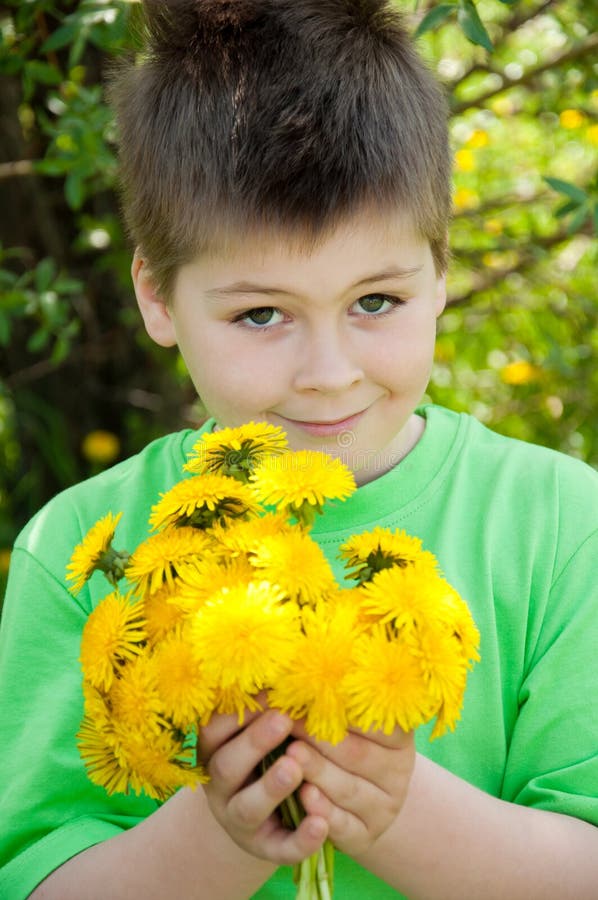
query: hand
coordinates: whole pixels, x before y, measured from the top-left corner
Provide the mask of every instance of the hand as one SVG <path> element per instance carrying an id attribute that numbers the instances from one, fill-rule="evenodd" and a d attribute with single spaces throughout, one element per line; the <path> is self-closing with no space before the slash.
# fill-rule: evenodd
<path id="1" fill-rule="evenodd" d="M 291 732 L 298 740 L 288 746 L 286 756 L 298 763 L 305 781 L 298 794 L 309 817 L 323 817 L 329 824 L 328 837 L 337 848 L 348 855 L 353 856 L 364 853 L 396 819 L 404 804 L 415 762 L 414 734 L 397 729 L 390 735 L 374 732 L 351 731 L 343 741 L 335 746 L 322 742 L 316 742 L 307 733 L 302 723 L 295 723 Z"/>
<path id="2" fill-rule="evenodd" d="M 254 856 L 282 865 L 290 865 L 299 862 L 317 851 L 326 839 L 328 828 L 326 818 L 316 812 L 307 816 L 296 831 L 290 831 L 283 827 L 276 809 L 283 800 L 297 789 L 304 779 L 303 769 L 298 761 L 286 755 L 281 756 L 262 776 L 255 772 L 266 755 L 277 747 L 290 734 L 294 723 L 286 716 L 269 709 L 265 712 L 247 714 L 241 727 L 236 716 L 215 715 L 199 734 L 198 755 L 211 777 L 204 790 L 213 815 L 237 845 Z"/>

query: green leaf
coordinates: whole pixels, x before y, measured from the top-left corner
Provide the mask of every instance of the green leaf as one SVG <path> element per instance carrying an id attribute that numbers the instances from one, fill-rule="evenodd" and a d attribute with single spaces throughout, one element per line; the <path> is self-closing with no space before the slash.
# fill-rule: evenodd
<path id="1" fill-rule="evenodd" d="M 577 203 L 584 203 L 587 199 L 587 195 L 583 189 L 569 182 L 557 178 L 549 177 L 544 177 L 545 182 L 556 191 L 566 196 Z"/>
<path id="2" fill-rule="evenodd" d="M 65 179 L 65 195 L 68 205 L 74 210 L 80 209 L 84 198 L 84 194 L 83 183 L 77 172 L 70 172 Z"/>
<path id="3" fill-rule="evenodd" d="M 594 206 L 593 213 L 593 222 L 594 230 L 598 236 L 598 202 L 596 202 Z"/>
<path id="4" fill-rule="evenodd" d="M 76 23 L 71 22 L 57 28 L 46 40 L 40 48 L 40 52 L 44 53 L 60 49 L 70 44 L 77 30 Z"/>
<path id="5" fill-rule="evenodd" d="M 62 74 L 57 67 L 45 62 L 37 60 L 33 60 L 26 63 L 25 69 L 28 76 L 37 82 L 49 85 L 55 85 L 60 83 L 63 78 Z"/>
<path id="6" fill-rule="evenodd" d="M 429 10 L 420 22 L 414 33 L 415 40 L 425 33 L 435 28 L 456 11 L 456 3 L 442 3 Z"/>
<path id="7" fill-rule="evenodd" d="M 493 45 L 488 33 L 479 16 L 473 0 L 459 0 L 458 21 L 465 35 L 471 43 L 481 46 L 489 52 L 493 52 Z"/>
<path id="8" fill-rule="evenodd" d="M 571 219 L 567 228 L 568 233 L 572 234 L 578 231 L 584 224 L 588 216 L 589 210 L 587 204 L 582 205 L 584 206 L 580 206 L 577 212 Z"/>
<path id="9" fill-rule="evenodd" d="M 55 262 L 52 258 L 48 257 L 40 261 L 35 272 L 35 287 L 38 292 L 42 292 L 47 291 L 56 275 L 56 266 Z"/>
<path id="10" fill-rule="evenodd" d="M 555 212 L 555 216 L 558 218 L 561 218 L 574 211 L 578 209 L 580 205 L 578 201 L 568 201 L 568 202 L 559 207 Z"/>

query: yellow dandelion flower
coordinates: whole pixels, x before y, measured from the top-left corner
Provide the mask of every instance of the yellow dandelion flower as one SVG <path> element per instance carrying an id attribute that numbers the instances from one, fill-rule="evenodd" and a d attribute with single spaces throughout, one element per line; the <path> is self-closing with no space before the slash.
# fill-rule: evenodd
<path id="1" fill-rule="evenodd" d="M 437 698 L 429 690 L 417 657 L 412 654 L 406 644 L 399 640 L 390 640 L 383 625 L 377 625 L 368 633 L 360 636 L 355 644 L 351 669 L 346 678 L 346 686 L 350 694 L 349 715 L 351 725 L 366 731 L 373 729 L 389 734 L 398 726 L 405 731 L 412 730 L 430 719 L 438 706 Z"/>
<path id="2" fill-rule="evenodd" d="M 413 651 L 417 655 L 424 680 L 430 695 L 434 699 L 437 710 L 437 720 L 431 736 L 435 738 L 444 733 L 447 728 L 453 729 L 459 717 L 465 689 L 468 668 L 463 655 L 461 643 L 454 633 L 442 625 L 431 622 L 408 637 Z"/>
<path id="3" fill-rule="evenodd" d="M 96 728 L 108 735 L 113 732 L 110 703 L 109 704 L 108 695 L 100 691 L 84 679 L 83 683 L 84 713 L 86 718 L 93 723 Z"/>
<path id="4" fill-rule="evenodd" d="M 301 450 L 287 453 L 279 457 L 272 456 L 265 458 L 255 470 L 251 478 L 261 502 L 272 504 L 297 517 L 306 525 L 312 524 L 316 514 L 321 511 L 325 500 L 346 499 L 356 488 L 353 476 L 349 469 L 338 459 L 317 451 Z"/>
<path id="5" fill-rule="evenodd" d="M 201 665 L 185 630 L 167 637 L 153 652 L 150 664 L 163 711 L 180 730 L 186 731 L 213 708 L 214 694 L 213 688 L 206 681 Z"/>
<path id="6" fill-rule="evenodd" d="M 329 564 L 321 548 L 302 530 L 297 529 L 290 533 L 265 537 L 260 544 L 250 556 L 250 561 L 264 579 L 279 585 L 287 597 L 301 604 L 308 603 L 313 604 L 323 595 L 335 588 L 336 582 Z"/>
<path id="7" fill-rule="evenodd" d="M 201 726 L 207 724 L 213 712 L 226 715 L 237 715 L 240 724 L 242 723 L 245 712 L 253 712 L 263 710 L 263 706 L 255 695 L 243 690 L 237 685 L 233 685 L 225 688 L 220 687 L 215 690 L 212 713 L 207 712 L 200 721 Z"/>
<path id="8" fill-rule="evenodd" d="M 181 787 L 193 787 L 208 780 L 204 770 L 194 764 L 195 753 L 193 747 L 186 746 L 183 740 L 176 739 L 172 732 L 163 731 L 149 742 L 135 732 L 129 732 L 123 739 L 119 747 L 119 758 L 127 776 L 128 786 L 137 794 L 143 792 L 149 796 L 160 801 L 165 800 Z"/>
<path id="9" fill-rule="evenodd" d="M 111 705 L 112 725 L 117 735 L 130 731 L 145 735 L 147 740 L 153 740 L 154 735 L 160 733 L 162 728 L 167 726 L 162 710 L 153 670 L 147 655 L 143 654 L 121 667 L 118 678 L 114 679 L 108 698 Z"/>
<path id="10" fill-rule="evenodd" d="M 488 133 L 484 130 L 480 129 L 475 129 L 467 140 L 468 146 L 474 149 L 482 148 L 488 145 L 490 140 Z"/>
<path id="11" fill-rule="evenodd" d="M 150 594 L 146 594 L 143 599 L 143 607 L 146 633 L 149 645 L 154 646 L 182 625 L 190 614 L 189 605 L 186 599 L 181 597 L 181 583 L 179 579 L 173 591 L 166 586 L 161 589 Z"/>
<path id="12" fill-rule="evenodd" d="M 187 471 L 197 474 L 215 472 L 233 477 L 243 482 L 247 482 L 253 469 L 266 455 L 283 453 L 288 447 L 285 433 L 282 428 L 265 423 L 251 423 L 235 428 L 224 428 L 215 432 L 204 434 L 193 448 L 194 455 L 184 467 Z"/>
<path id="13" fill-rule="evenodd" d="M 559 118 L 561 126 L 565 129 L 570 130 L 577 129 L 586 123 L 586 117 L 584 113 L 576 109 L 565 109 L 560 114 Z"/>
<path id="14" fill-rule="evenodd" d="M 248 555 L 256 550 L 264 539 L 271 536 L 291 533 L 295 527 L 288 522 L 286 516 L 276 513 L 268 513 L 262 516 L 245 520 L 235 520 L 231 523 L 215 524 L 207 533 L 213 539 L 215 546 L 215 552 L 220 552 L 225 560 L 231 557 Z"/>
<path id="15" fill-rule="evenodd" d="M 146 635 L 143 625 L 143 607 L 141 602 L 131 603 L 128 597 L 114 592 L 102 600 L 89 616 L 83 629 L 80 658 L 84 676 L 92 685 L 100 690 L 106 691 L 110 689 L 115 673 L 123 661 L 134 659 L 141 651 L 140 643 L 145 640 Z"/>
<path id="16" fill-rule="evenodd" d="M 224 589 L 214 595 L 196 615 L 191 626 L 191 636 L 196 654 L 201 659 L 206 681 L 220 689 L 237 688 L 246 695 L 256 694 L 276 679 L 282 661 L 290 653 L 299 630 L 297 608 L 292 604 L 283 602 L 285 596 L 278 586 L 262 582 Z M 242 715 L 242 708 L 237 711 Z"/>
<path id="17" fill-rule="evenodd" d="M 441 576 L 429 571 L 419 572 L 415 566 L 401 567 L 397 566 L 377 572 L 371 581 L 361 586 L 363 607 L 367 612 L 377 617 L 382 624 L 389 623 L 396 629 L 420 627 L 433 620 L 441 620 L 445 622 L 450 619 L 451 611 L 444 601 L 447 591 L 447 584 Z"/>
<path id="18" fill-rule="evenodd" d="M 95 784 L 105 789 L 108 794 L 118 793 L 126 793 L 128 781 L 127 774 L 120 762 L 114 742 L 110 740 L 104 729 L 100 728 L 89 718 L 85 715 L 77 735 L 77 746 L 86 768 L 89 779 Z"/>
<path id="19" fill-rule="evenodd" d="M 184 607 L 188 616 L 199 611 L 212 596 L 224 589 L 245 586 L 255 579 L 255 571 L 245 557 L 235 557 L 218 561 L 213 560 L 200 565 L 191 565 L 181 568 L 176 601 L 180 606 Z"/>
<path id="20" fill-rule="evenodd" d="M 347 676 L 351 669 L 353 647 L 359 631 L 352 621 L 351 614 L 341 609 L 334 615 L 320 615 L 307 607 L 303 614 L 304 633 L 297 639 L 295 651 L 284 659 L 282 668 L 268 694 L 269 704 L 296 719 L 305 718 L 306 729 L 314 738 L 334 744 L 339 742 L 346 736 L 348 724 L 347 712 L 350 696 L 347 686 Z"/>
<path id="21" fill-rule="evenodd" d="M 189 525 L 204 528 L 225 517 L 235 518 L 260 511 L 253 493 L 248 486 L 226 476 L 214 474 L 205 474 L 182 480 L 161 497 L 160 501 L 153 507 L 150 522 L 154 530 L 174 525 L 179 526 Z"/>
<path id="22" fill-rule="evenodd" d="M 588 127 L 586 131 L 586 137 L 591 144 L 598 147 L 598 124 L 593 124 Z"/>
<path id="23" fill-rule="evenodd" d="M 316 611 L 318 615 L 332 617 L 343 614 L 347 619 L 348 627 L 360 630 L 365 630 L 378 621 L 378 617 L 371 614 L 365 607 L 363 603 L 363 593 L 360 587 L 342 588 L 338 587 L 326 595 L 320 603 Z"/>
<path id="24" fill-rule="evenodd" d="M 116 459 L 120 452 L 120 440 L 116 434 L 106 430 L 99 429 L 88 433 L 84 438 L 81 445 L 81 450 L 82 454 L 89 462 L 101 465 L 108 465 Z"/>
<path id="25" fill-rule="evenodd" d="M 505 384 L 515 386 L 523 385 L 538 381 L 541 375 L 541 369 L 524 360 L 518 360 L 505 365 L 500 371 L 500 378 Z"/>
<path id="26" fill-rule="evenodd" d="M 475 157 L 473 152 L 469 149 L 460 149 L 455 154 L 455 166 L 458 172 L 472 172 L 475 168 Z"/>
<path id="27" fill-rule="evenodd" d="M 78 593 L 95 570 L 100 568 L 105 571 L 109 568 L 109 560 L 105 558 L 110 555 L 111 546 L 117 525 L 123 513 L 114 514 L 108 513 L 93 526 L 74 550 L 67 568 L 66 579 L 74 583 L 69 588 L 74 593 Z"/>
<path id="28" fill-rule="evenodd" d="M 472 664 L 480 660 L 479 648 L 480 642 L 480 633 L 476 626 L 468 605 L 453 587 L 447 584 L 443 600 L 443 604 L 445 612 L 442 618 L 446 623 L 447 628 L 460 642 L 462 654 L 467 665 L 470 669 Z"/>
<path id="29" fill-rule="evenodd" d="M 361 583 L 369 581 L 379 571 L 396 566 L 402 567 L 415 566 L 422 574 L 426 572 L 433 576 L 437 571 L 437 562 L 433 554 L 424 550 L 420 539 L 400 530 L 392 531 L 379 526 L 370 531 L 352 536 L 340 549 L 341 556 L 346 559 L 346 567 L 355 570 L 347 576 Z"/>
<path id="30" fill-rule="evenodd" d="M 174 589 L 174 581 L 182 564 L 199 559 L 203 559 L 210 554 L 211 542 L 205 533 L 194 528 L 184 526 L 179 528 L 169 527 L 143 541 L 131 555 L 126 571 L 127 578 L 140 593 L 152 592 L 162 589 L 165 585 L 170 589 Z"/>
<path id="31" fill-rule="evenodd" d="M 453 200 L 455 212 L 459 212 L 475 208 L 479 202 L 479 195 L 475 190 L 465 187 L 458 187 L 454 194 Z"/>

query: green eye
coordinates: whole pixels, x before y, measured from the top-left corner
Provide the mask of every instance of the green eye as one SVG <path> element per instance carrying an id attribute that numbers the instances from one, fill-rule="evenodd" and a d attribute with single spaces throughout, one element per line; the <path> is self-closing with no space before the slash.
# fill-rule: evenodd
<path id="1" fill-rule="evenodd" d="M 363 311 L 369 313 L 373 313 L 380 312 L 388 301 L 388 298 L 383 295 L 377 294 L 372 294 L 359 299 L 358 303 Z"/>
<path id="2" fill-rule="evenodd" d="M 260 307 L 262 308 L 257 308 L 250 311 L 245 314 L 246 320 L 247 320 L 256 325 L 266 325 L 270 323 L 275 311 L 273 307 Z"/>

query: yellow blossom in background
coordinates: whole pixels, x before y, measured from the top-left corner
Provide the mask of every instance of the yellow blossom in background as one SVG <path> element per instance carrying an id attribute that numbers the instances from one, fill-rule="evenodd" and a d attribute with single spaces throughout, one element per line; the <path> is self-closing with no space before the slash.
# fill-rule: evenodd
<path id="1" fill-rule="evenodd" d="M 115 671 L 123 661 L 134 659 L 141 651 L 141 644 L 145 639 L 146 635 L 143 625 L 143 605 L 141 601 L 131 603 L 128 597 L 114 592 L 102 600 L 89 616 L 83 630 L 80 659 L 84 676 L 91 684 L 101 690 L 109 690 L 115 675 Z"/>
<path id="2" fill-rule="evenodd" d="M 303 613 L 303 633 L 298 637 L 293 653 L 286 656 L 268 694 L 269 704 L 296 719 L 305 718 L 306 729 L 315 739 L 337 744 L 347 735 L 350 696 L 346 680 L 351 667 L 353 646 L 361 630 L 350 611 L 339 607 L 328 615 L 307 607 Z"/>
<path id="3" fill-rule="evenodd" d="M 577 109 L 566 109 L 561 112 L 559 118 L 560 123 L 563 128 L 570 130 L 576 129 L 582 126 L 586 121 L 586 115 Z"/>
<path id="4" fill-rule="evenodd" d="M 314 515 L 320 510 L 326 500 L 345 499 L 352 494 L 356 487 L 353 475 L 341 461 L 326 454 L 316 451 L 301 450 L 288 453 L 282 456 L 267 457 L 255 470 L 251 480 L 261 502 L 274 505 L 292 515 L 300 516 L 303 512 L 309 519 L 310 506 Z"/>
<path id="5" fill-rule="evenodd" d="M 284 603 L 284 594 L 278 586 L 263 582 L 221 590 L 212 596 L 196 615 L 191 626 L 190 634 L 195 653 L 202 662 L 204 677 L 217 689 L 233 691 L 236 704 L 242 699 L 258 693 L 268 685 L 275 682 L 281 665 L 292 650 L 299 629 L 298 610 L 292 603 Z M 243 714 L 245 703 L 231 708 L 218 707 L 220 712 Z"/>
<path id="6" fill-rule="evenodd" d="M 408 732 L 429 720 L 439 705 L 430 695 L 428 687 L 422 676 L 422 668 L 417 658 L 408 647 L 390 639 L 386 630 L 381 624 L 359 637 L 354 647 L 351 668 L 346 677 L 346 684 L 349 695 L 348 711 L 351 725 L 366 731 L 380 730 L 389 735 L 397 726 Z"/>
<path id="7" fill-rule="evenodd" d="M 0 573 L 6 574 L 9 569 L 11 557 L 11 550 L 8 548 L 0 548 Z"/>
<path id="8" fill-rule="evenodd" d="M 224 428 L 214 432 L 204 434 L 193 448 L 193 454 L 183 469 L 193 473 L 215 472 L 235 477 L 243 481 L 247 481 L 255 465 L 268 454 L 281 454 L 288 446 L 283 428 L 265 423 L 250 423 L 237 428 Z"/>
<path id="9" fill-rule="evenodd" d="M 593 124 L 588 127 L 586 131 L 586 136 L 589 142 L 595 146 L 598 146 L 598 124 Z"/>
<path id="10" fill-rule="evenodd" d="M 501 220 L 491 218 L 486 220 L 483 225 L 484 231 L 489 234 L 494 236 L 498 236 L 502 234 L 504 229 Z"/>
<path id="11" fill-rule="evenodd" d="M 184 526 L 179 528 L 168 527 L 157 534 L 151 536 L 140 544 L 130 558 L 126 568 L 126 576 L 138 591 L 151 593 L 166 586 L 171 590 L 174 586 L 174 579 L 180 567 L 197 558 L 205 559 L 210 552 L 211 542 L 205 533 L 194 528 Z"/>
<path id="12" fill-rule="evenodd" d="M 88 433 L 84 438 L 81 445 L 81 451 L 84 458 L 93 463 L 101 465 L 108 465 L 115 461 L 120 453 L 120 441 L 117 435 L 109 431 L 99 429 Z"/>
<path id="13" fill-rule="evenodd" d="M 258 509 L 254 494 L 249 487 L 229 477 L 216 474 L 205 474 L 182 480 L 161 497 L 160 501 L 151 509 L 150 524 L 155 530 L 169 526 L 190 525 L 196 527 L 207 527 L 224 516 L 233 518 L 251 513 L 257 513 Z"/>
<path id="14" fill-rule="evenodd" d="M 70 589 L 74 593 L 78 593 L 94 571 L 102 561 L 103 556 L 108 552 L 112 543 L 117 525 L 123 513 L 115 515 L 108 513 L 91 528 L 80 543 L 76 546 L 67 567 L 67 580 L 72 582 Z"/>
<path id="15" fill-rule="evenodd" d="M 323 595 L 333 590 L 336 584 L 332 571 L 321 548 L 310 537 L 301 530 L 296 530 L 289 533 L 266 536 L 249 557 L 250 564 L 258 570 L 256 576 L 277 584 L 288 598 L 301 604 L 308 603 L 314 604 Z"/>
<path id="16" fill-rule="evenodd" d="M 541 369 L 524 360 L 519 360 L 509 363 L 500 369 L 500 378 L 505 384 L 515 386 L 523 385 L 538 381 L 541 375 Z"/>
<path id="17" fill-rule="evenodd" d="M 490 141 L 488 133 L 484 130 L 480 129 L 475 129 L 466 142 L 468 146 L 474 149 L 482 148 L 488 145 Z"/>
<path id="18" fill-rule="evenodd" d="M 460 212 L 469 209 L 473 209 L 479 204 L 479 195 L 472 189 L 464 187 L 459 187 L 454 191 L 453 202 L 455 211 Z"/>
<path id="19" fill-rule="evenodd" d="M 458 172 L 472 172 L 475 168 L 475 157 L 473 153 L 470 149 L 460 149 L 455 154 L 455 166 Z"/>

